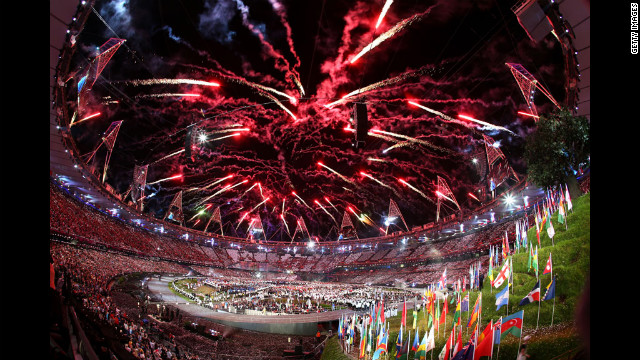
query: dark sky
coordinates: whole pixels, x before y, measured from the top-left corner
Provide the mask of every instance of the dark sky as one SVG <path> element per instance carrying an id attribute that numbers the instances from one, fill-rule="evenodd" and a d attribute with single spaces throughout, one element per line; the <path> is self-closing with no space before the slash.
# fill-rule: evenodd
<path id="1" fill-rule="evenodd" d="M 145 211 L 163 217 L 174 195 L 182 189 L 185 220 L 191 219 L 204 205 L 212 205 L 204 215 L 194 217 L 186 226 L 202 230 L 213 208 L 220 207 L 226 233 L 246 236 L 251 216 L 260 215 L 268 238 L 290 240 L 286 234 L 295 232 L 297 218 L 303 218 L 312 235 L 335 240 L 347 206 L 370 218 L 370 225 L 349 214 L 360 236 L 378 236 L 391 199 L 395 200 L 410 227 L 436 220 L 435 187 L 437 175 L 445 179 L 462 208 L 471 209 L 480 204 L 466 194 L 486 185 L 470 159 L 484 152 L 483 134 L 498 142 L 510 165 L 521 175 L 527 171 L 522 158 L 524 139 L 534 126 L 532 118 L 516 115 L 527 107 L 506 62 L 520 63 L 562 103 L 564 99 L 563 57 L 557 40 L 550 35 L 539 43 L 531 42 L 511 11 L 512 1 L 393 1 L 379 28 L 374 28 L 385 1 L 164 1 L 97 1 L 94 6 L 103 19 L 92 13 L 76 42 L 75 69 L 83 68 L 97 53 L 96 49 L 113 36 L 126 39 L 96 81 L 78 118 L 100 111 L 101 115 L 71 128 L 81 152 L 93 151 L 111 122 L 123 119 L 110 162 L 107 182 L 120 192 L 125 192 L 131 183 L 134 165 L 149 165 L 147 184 L 181 173 L 184 177 L 147 186 Z M 367 137 L 364 149 L 352 148 L 353 132 L 343 130 L 348 126 L 354 102 L 366 102 L 370 126 L 381 135 Z M 157 161 L 184 148 L 187 125 L 196 125 L 211 140 L 198 148 L 194 163 L 186 162 L 184 153 Z M 220 83 L 221 87 L 166 83 L 159 79 L 189 79 Z M 395 32 L 352 64 L 350 60 L 373 41 L 394 28 Z M 535 100 L 539 113 L 552 110 L 553 105 L 539 93 Z M 408 103 L 409 99 L 457 120 L 449 121 Z M 488 128 L 457 117 L 461 113 L 505 129 Z M 331 107 L 325 106 L 362 87 L 367 90 Z M 235 137 L 210 141 L 234 133 L 234 127 L 251 129 Z M 247 182 L 201 202 L 226 186 L 243 181 Z M 231 174 L 235 177 L 203 189 L 207 185 Z M 156 79 L 154 84 L 136 85 L 136 80 Z M 200 94 L 199 98 L 158 94 Z M 452 203 L 448 202 L 444 215 L 452 213 Z M 282 223 L 282 201 L 287 228 Z M 95 156 L 104 162 L 104 150 Z M 294 190 L 307 205 L 291 194 Z M 320 162 L 341 175 L 316 164 Z M 403 179 L 418 191 L 399 182 Z M 270 200 L 256 208 L 267 196 Z M 239 223 L 248 210 L 254 210 Z M 378 181 L 362 175 L 363 171 Z"/>

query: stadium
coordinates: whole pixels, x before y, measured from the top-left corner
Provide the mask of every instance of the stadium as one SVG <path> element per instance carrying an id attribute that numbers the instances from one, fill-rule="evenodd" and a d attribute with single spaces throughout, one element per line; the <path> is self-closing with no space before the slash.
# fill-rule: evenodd
<path id="1" fill-rule="evenodd" d="M 50 223 L 49 357 L 55 359 L 475 359 L 486 358 L 589 359 L 590 178 L 589 127 L 590 117 L 590 8 L 584 1 L 318 1 L 79 1 L 63 0 L 50 4 Z"/>

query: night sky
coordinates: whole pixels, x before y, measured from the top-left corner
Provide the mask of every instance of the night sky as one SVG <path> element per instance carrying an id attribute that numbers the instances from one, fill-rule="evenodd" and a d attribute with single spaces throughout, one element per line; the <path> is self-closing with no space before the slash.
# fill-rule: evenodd
<path id="1" fill-rule="evenodd" d="M 123 120 L 112 155 L 106 182 L 123 194 L 131 184 L 135 165 L 149 165 L 147 184 L 182 173 L 182 178 L 160 182 L 146 187 L 145 212 L 162 218 L 175 194 L 182 189 L 184 216 L 188 227 L 202 231 L 214 208 L 220 207 L 226 234 L 246 237 L 251 217 L 260 214 L 267 239 L 289 241 L 299 217 L 304 220 L 312 236 L 335 241 L 347 206 L 369 218 L 361 221 L 349 213 L 360 237 L 380 235 L 391 198 L 396 202 L 410 227 L 436 220 L 436 176 L 444 178 L 462 208 L 471 210 L 481 204 L 466 194 L 488 184 L 471 160 L 484 156 L 483 134 L 495 140 L 517 173 L 524 176 L 527 167 L 522 158 L 524 140 L 535 124 L 532 118 L 516 114 L 528 110 L 516 82 L 505 62 L 521 63 L 561 104 L 565 99 L 562 51 L 552 34 L 536 44 L 528 38 L 511 9 L 513 1 L 393 1 L 379 27 L 374 28 L 386 1 L 238 1 L 96 1 L 94 7 L 103 19 L 92 13 L 78 36 L 72 70 L 83 69 L 97 54 L 97 48 L 114 36 L 126 40 L 103 70 L 79 111 L 78 120 L 100 111 L 101 115 L 73 126 L 71 131 L 82 154 L 91 152 L 100 142 L 101 135 L 113 121 Z M 371 132 L 364 148 L 354 149 L 350 118 L 355 102 L 366 103 Z M 184 148 L 187 129 L 192 124 L 206 134 L 208 142 L 198 144 L 193 164 L 185 159 L 185 153 L 159 160 Z M 159 79 L 188 79 L 219 83 L 219 87 L 165 82 Z M 554 109 L 550 101 L 538 93 L 535 99 L 539 114 Z M 354 62 L 350 59 L 385 33 L 390 36 Z M 488 127 L 457 117 L 461 113 L 501 128 Z M 448 120 L 410 104 L 409 100 L 447 115 Z M 327 107 L 353 91 L 365 88 L 362 92 Z M 95 155 L 100 168 L 105 156 L 104 148 Z M 453 214 L 454 205 L 448 201 L 443 215 Z M 204 189 L 209 184 L 229 175 L 234 176 Z M 156 83 L 140 84 L 135 81 L 156 79 Z M 246 181 L 226 192 L 221 189 Z M 212 141 L 237 132 L 241 135 Z M 194 217 L 206 205 L 206 213 Z M 212 222 L 208 231 L 218 231 Z M 402 179 L 418 191 L 398 181 Z M 174 94 L 200 94 L 195 97 Z M 389 232 L 401 229 L 392 225 Z"/>

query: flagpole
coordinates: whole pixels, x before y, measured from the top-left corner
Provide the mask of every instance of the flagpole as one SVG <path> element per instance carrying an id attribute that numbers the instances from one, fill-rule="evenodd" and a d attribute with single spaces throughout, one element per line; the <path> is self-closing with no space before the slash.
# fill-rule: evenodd
<path id="1" fill-rule="evenodd" d="M 523 334 L 524 324 L 524 308 L 523 311 L 522 326 L 521 333 L 519 339 L 519 343 L 517 349 L 516 356 L 516 360 L 517 360 L 520 347 Z"/>

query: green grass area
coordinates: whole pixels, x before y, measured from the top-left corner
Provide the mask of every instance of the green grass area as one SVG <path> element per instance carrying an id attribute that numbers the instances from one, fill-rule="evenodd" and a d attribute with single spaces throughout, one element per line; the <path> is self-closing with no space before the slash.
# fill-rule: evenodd
<path id="1" fill-rule="evenodd" d="M 530 335 L 528 343 L 528 354 L 537 359 L 550 359 L 580 346 L 580 340 L 573 325 L 576 309 L 589 273 L 590 265 L 590 194 L 586 194 L 573 201 L 573 212 L 569 212 L 566 219 L 568 228 L 557 222 L 557 213 L 552 216 L 555 235 L 552 242 L 544 229 L 540 235 L 540 246 L 538 250 L 539 274 L 542 274 L 550 253 L 552 253 L 553 275 L 557 277 L 555 307 L 553 300 L 537 302 L 522 306 L 517 305 L 533 288 L 536 282 L 535 272 L 527 268 L 528 254 L 523 248 L 513 256 L 514 277 L 513 288 L 510 292 L 508 308 L 504 305 L 498 312 L 495 305 L 496 294 L 504 288 L 504 283 L 499 289 L 492 289 L 487 275 L 482 292 L 482 310 L 480 331 L 484 330 L 488 322 L 524 309 L 523 336 Z M 508 335 L 500 343 L 499 358 L 516 358 L 519 338 Z M 447 332 L 440 330 L 439 337 L 436 331 L 434 358 L 438 356 L 451 330 L 455 303 L 449 306 L 449 313 L 446 317 Z M 388 345 L 391 356 L 396 354 L 395 344 L 399 331 L 401 316 L 397 316 L 388 319 L 390 334 Z M 427 317 L 423 310 L 418 313 L 419 335 L 421 339 L 427 329 Z M 463 333 L 462 340 L 464 346 L 470 337 L 466 328 L 470 312 L 462 312 Z M 551 279 L 551 274 L 539 275 L 542 298 Z M 528 240 L 537 246 L 535 226 L 527 232 Z M 471 291 L 469 308 L 472 309 L 478 296 L 479 291 Z M 407 310 L 407 323 L 411 329 L 413 322 L 413 310 Z M 411 339 L 412 344 L 415 336 L 415 330 L 411 330 Z M 409 359 L 413 359 L 414 353 L 410 350 Z M 493 269 L 495 277 L 500 269 Z M 498 349 L 497 344 L 494 348 L 494 357 Z M 407 334 L 406 330 L 403 336 L 406 340 Z M 550 326 L 553 313 L 553 326 Z M 340 346 L 336 344 L 340 353 Z"/>
<path id="2" fill-rule="evenodd" d="M 344 354 L 340 345 L 337 335 L 334 335 L 326 341 L 324 349 L 322 353 L 321 360 L 351 360 L 351 358 Z"/>

